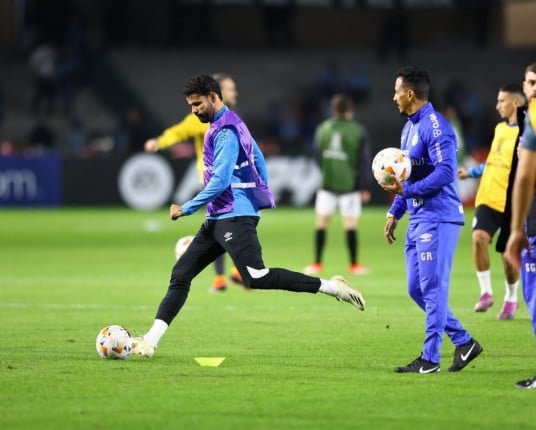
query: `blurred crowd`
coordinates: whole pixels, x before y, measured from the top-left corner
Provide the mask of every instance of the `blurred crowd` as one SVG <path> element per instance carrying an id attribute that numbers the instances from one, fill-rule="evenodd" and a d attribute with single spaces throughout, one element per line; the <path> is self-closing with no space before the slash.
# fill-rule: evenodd
<path id="1" fill-rule="evenodd" d="M 15 142 L 3 133 L 2 124 L 7 109 L 4 94 L 0 86 L 0 154 L 5 155 L 20 152 L 56 151 L 69 157 L 90 157 L 109 154 L 129 154 L 142 151 L 144 141 L 150 137 L 148 111 L 139 100 L 114 109 L 115 123 L 114 130 L 95 130 L 79 110 L 81 93 L 94 90 L 94 56 L 84 19 L 65 12 L 63 19 L 60 6 L 67 7 L 69 2 L 54 2 L 49 4 L 33 1 L 29 9 L 23 42 L 28 67 L 34 80 L 29 110 L 31 122 L 24 142 Z M 259 143 L 267 155 L 282 153 L 291 154 L 311 154 L 314 146 L 314 130 L 319 123 L 329 116 L 329 100 L 334 93 L 347 93 L 354 100 L 358 113 L 366 109 L 373 97 L 369 64 L 351 59 L 345 62 L 327 58 L 317 81 L 308 83 L 291 94 L 269 103 L 265 108 L 266 116 L 257 122 L 256 134 L 261 137 Z M 463 80 L 453 78 L 433 102 L 454 125 L 459 134 L 461 158 L 490 145 L 492 129 L 489 125 L 495 122 L 493 108 L 484 109 L 478 97 Z M 400 66 L 406 61 L 412 48 L 408 30 L 410 17 L 402 1 L 394 1 L 395 7 L 385 14 L 375 49 L 377 63 L 383 63 L 393 58 Z M 263 9 L 262 22 L 266 27 L 270 47 L 287 47 L 292 40 L 291 17 L 294 12 L 290 5 Z M 103 10 L 103 19 L 111 21 L 105 28 L 109 30 L 105 37 L 111 43 L 119 46 L 127 41 L 127 33 L 118 20 L 124 12 L 124 3 L 111 0 Z M 186 141 L 172 150 L 172 157 L 194 157 L 194 152 Z M 181 5 L 175 12 L 178 23 L 188 6 Z M 206 17 L 206 10 L 192 5 L 192 13 Z M 189 40 L 183 28 L 177 38 L 184 42 Z M 373 142 L 375 130 L 371 127 Z M 61 5 L 54 10 L 53 4 Z M 274 22 L 285 25 L 273 26 Z"/>
<path id="2" fill-rule="evenodd" d="M 0 87 L 0 127 L 1 155 L 18 152 L 58 151 L 66 156 L 85 157 L 106 154 L 128 154 L 143 151 L 143 143 L 152 135 L 147 131 L 145 111 L 138 105 L 129 106 L 121 111 L 114 131 L 106 133 L 88 128 L 78 110 L 78 101 L 80 93 L 92 85 L 92 59 L 83 26 L 74 21 L 61 40 L 49 40 L 36 36 L 28 55 L 28 66 L 35 78 L 29 110 L 33 123 L 23 144 L 15 144 L 2 134 L 2 121 L 6 109 L 3 91 Z M 319 123 L 329 116 L 329 101 L 334 93 L 346 93 L 354 100 L 358 114 L 367 108 L 373 96 L 368 64 L 350 60 L 345 63 L 332 59 L 327 59 L 316 81 L 285 97 L 279 99 L 266 106 L 266 116 L 256 132 L 261 137 L 260 143 L 267 155 L 282 153 L 311 155 L 314 147 L 314 130 Z M 460 145 L 460 161 L 468 154 L 476 153 L 479 160 L 485 155 L 485 149 L 490 145 L 492 129 L 489 125 L 495 123 L 494 110 L 484 108 L 477 94 L 462 79 L 452 78 L 442 91 L 432 95 L 432 101 L 450 121 L 457 132 Z M 173 150 L 172 157 L 194 157 L 186 142 Z M 484 148 L 484 154 L 478 155 Z"/>

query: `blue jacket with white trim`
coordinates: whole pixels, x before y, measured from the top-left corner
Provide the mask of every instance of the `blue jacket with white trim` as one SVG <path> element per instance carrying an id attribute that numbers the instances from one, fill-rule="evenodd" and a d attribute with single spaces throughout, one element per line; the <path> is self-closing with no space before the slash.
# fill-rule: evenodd
<path id="1" fill-rule="evenodd" d="M 402 195 L 397 195 L 389 211 L 394 216 L 399 219 L 409 210 L 409 223 L 426 222 L 449 222 L 464 225 L 463 207 L 457 193 L 457 163 L 456 150 L 457 146 L 455 134 L 451 126 L 445 118 L 434 109 L 431 103 L 427 103 L 415 113 L 409 116 L 401 135 L 401 149 L 411 158 L 412 168 L 411 174 L 404 184 Z"/>

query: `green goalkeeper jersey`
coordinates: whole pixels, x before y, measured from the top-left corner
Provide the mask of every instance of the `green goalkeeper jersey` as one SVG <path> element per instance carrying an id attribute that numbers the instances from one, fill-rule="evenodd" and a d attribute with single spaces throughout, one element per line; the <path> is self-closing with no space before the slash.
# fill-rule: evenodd
<path id="1" fill-rule="evenodd" d="M 366 130 L 357 121 L 331 118 L 321 123 L 316 130 L 317 153 L 323 179 L 321 188 L 331 191 L 344 193 L 367 188 L 360 186 L 360 173 L 366 173 L 361 171 L 368 160 L 363 160 L 363 152 L 365 144 Z"/>

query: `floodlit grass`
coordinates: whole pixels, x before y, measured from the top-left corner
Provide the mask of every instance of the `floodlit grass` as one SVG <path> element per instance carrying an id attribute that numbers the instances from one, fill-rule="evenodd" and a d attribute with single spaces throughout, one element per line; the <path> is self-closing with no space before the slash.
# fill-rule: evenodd
<path id="1" fill-rule="evenodd" d="M 203 220 L 202 213 L 171 223 L 165 211 L 141 213 L 123 209 L 3 210 L 0 215 L 0 429 L 104 429 L 108 428 L 161 429 L 457 429 L 534 429 L 536 392 L 515 389 L 512 383 L 536 373 L 536 358 L 530 322 L 524 303 L 514 321 L 496 320 L 504 290 L 499 257 L 492 253 L 492 271 L 497 305 L 488 313 L 478 315 L 471 310 L 479 294 L 470 251 L 470 221 L 463 231 L 454 265 L 451 290 L 451 308 L 486 351 L 461 373 L 448 373 L 453 347 L 446 338 L 442 351 L 442 373 L 429 375 L 398 375 L 392 368 L 410 361 L 419 354 L 424 333 L 424 316 L 407 296 L 403 258 L 404 222 L 399 228 L 397 244 L 388 247 L 382 236 L 385 208 L 365 208 L 360 231 L 361 261 L 372 269 L 370 275 L 350 278 L 368 300 L 366 313 L 323 295 L 295 294 L 283 291 L 245 291 L 234 285 L 225 294 L 215 295 L 207 293 L 213 275 L 210 267 L 194 280 L 188 301 L 162 341 L 152 360 L 132 357 L 125 361 L 100 360 L 93 345 L 99 329 L 108 324 L 120 324 L 140 335 L 151 325 L 158 305 L 167 288 L 175 241 L 181 236 L 194 233 Z M 259 229 L 266 265 L 300 270 L 311 261 L 314 217 L 312 209 L 265 211 Z M 326 277 L 345 272 L 348 260 L 338 217 L 330 229 L 325 257 Z M 199 367 L 193 357 L 227 357 L 219 368 Z"/>

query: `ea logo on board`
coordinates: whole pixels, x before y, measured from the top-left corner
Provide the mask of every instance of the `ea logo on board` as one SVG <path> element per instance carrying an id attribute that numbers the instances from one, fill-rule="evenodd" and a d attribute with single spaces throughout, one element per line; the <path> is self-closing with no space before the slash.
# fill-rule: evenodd
<path id="1" fill-rule="evenodd" d="M 183 202 L 191 198 L 202 189 L 195 161 L 192 161 L 180 177 L 178 181 L 170 164 L 165 158 L 158 154 L 141 153 L 132 156 L 122 165 L 118 175 L 118 192 L 125 204 L 134 209 L 141 210 L 151 210 L 158 209 L 170 201 Z M 270 181 L 270 188 L 277 202 L 283 193 L 288 193 L 290 201 L 293 205 L 300 206 L 306 205 L 314 196 L 321 183 L 321 173 L 314 160 L 303 157 L 272 157 L 266 160 L 266 167 Z"/>
<path id="2" fill-rule="evenodd" d="M 119 191 L 122 198 L 130 207 L 141 210 L 151 210 L 160 208 L 168 199 L 174 187 L 174 175 L 172 170 L 168 163 L 162 156 L 155 154 L 138 154 L 129 158 L 122 167 L 119 174 L 118 183 Z"/>

